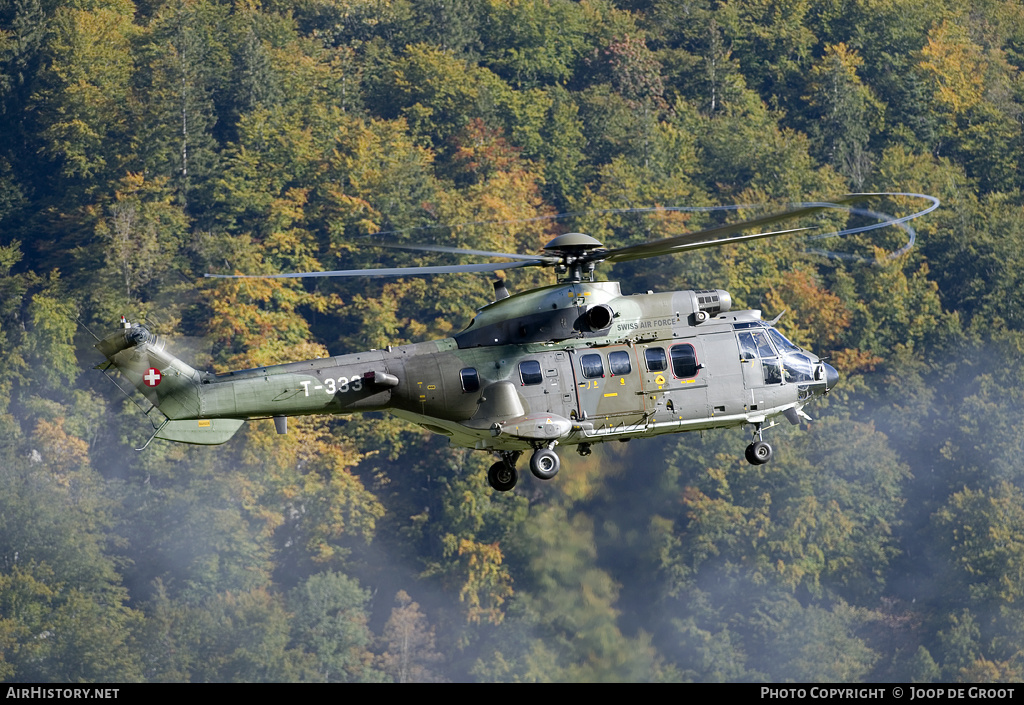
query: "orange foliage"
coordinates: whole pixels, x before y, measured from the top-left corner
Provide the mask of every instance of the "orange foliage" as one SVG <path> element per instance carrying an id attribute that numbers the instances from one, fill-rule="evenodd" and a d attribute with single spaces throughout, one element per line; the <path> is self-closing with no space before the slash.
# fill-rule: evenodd
<path id="1" fill-rule="evenodd" d="M 44 460 L 51 465 L 61 484 L 67 486 L 70 481 L 70 474 L 74 471 L 89 465 L 88 445 L 85 441 L 69 434 L 64 429 L 64 418 L 60 417 L 51 423 L 43 419 L 37 423 L 33 436 L 35 442 L 39 445 L 38 449 Z"/>
<path id="2" fill-rule="evenodd" d="M 810 349 L 830 349 L 843 337 L 851 322 L 851 313 L 846 308 L 839 297 L 821 288 L 813 275 L 806 270 L 798 269 L 788 274 L 783 282 L 768 291 L 766 298 L 769 310 L 780 312 L 787 309 L 790 313 L 780 321 L 779 327 L 797 344 Z"/>

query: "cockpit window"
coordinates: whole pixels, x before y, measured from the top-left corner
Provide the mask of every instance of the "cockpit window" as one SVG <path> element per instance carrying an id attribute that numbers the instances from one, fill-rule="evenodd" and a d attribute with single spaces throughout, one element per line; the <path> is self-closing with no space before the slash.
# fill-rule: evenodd
<path id="1" fill-rule="evenodd" d="M 610 373 L 614 376 L 618 375 L 620 376 L 630 374 L 631 370 L 630 356 L 628 352 L 619 350 L 609 353 L 608 357 Z"/>
<path id="2" fill-rule="evenodd" d="M 480 386 L 478 374 L 475 368 L 465 368 L 460 371 L 461 384 L 464 392 L 475 392 L 479 390 Z"/>
<path id="3" fill-rule="evenodd" d="M 743 360 L 751 360 L 757 358 L 757 347 L 751 334 L 747 333 L 739 333 L 738 337 L 740 348 L 740 358 Z"/>
<path id="4" fill-rule="evenodd" d="M 780 384 L 783 382 L 783 371 L 778 358 L 762 359 L 762 366 L 764 378 L 765 385 Z"/>
<path id="5" fill-rule="evenodd" d="M 738 335 L 742 359 L 753 359 L 758 356 L 762 358 L 774 357 L 776 354 L 769 341 L 768 337 L 763 329 L 747 331 L 739 332 Z"/>
<path id="6" fill-rule="evenodd" d="M 584 377 L 590 379 L 604 377 L 604 371 L 602 357 L 598 354 L 587 354 L 580 357 L 580 361 L 582 372 Z"/>
<path id="7" fill-rule="evenodd" d="M 523 385 L 536 385 L 542 383 L 543 377 L 539 361 L 533 360 L 527 360 L 520 363 L 519 370 Z"/>

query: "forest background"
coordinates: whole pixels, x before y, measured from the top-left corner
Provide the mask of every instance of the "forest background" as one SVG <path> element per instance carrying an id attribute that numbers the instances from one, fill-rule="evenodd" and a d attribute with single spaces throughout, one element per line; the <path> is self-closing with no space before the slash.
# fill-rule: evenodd
<path id="1" fill-rule="evenodd" d="M 0 9 L 0 677 L 9 681 L 1024 681 L 1023 258 L 1024 6 L 1004 0 L 583 0 L 2 0 Z M 758 468 L 743 461 L 746 430 L 691 434 L 603 447 L 587 460 L 568 456 L 557 479 L 498 494 L 486 485 L 487 454 L 448 448 L 445 439 L 388 417 L 308 418 L 278 437 L 269 421 L 252 422 L 225 447 L 201 448 L 158 442 L 138 453 L 152 426 L 102 375 L 88 329 L 106 336 L 122 315 L 148 322 L 182 358 L 218 371 L 444 337 L 464 327 L 492 295 L 488 276 L 358 281 L 203 281 L 204 272 L 270 273 L 434 262 L 434 257 L 366 247 L 370 234 L 498 251 L 534 251 L 555 234 L 575 228 L 617 247 L 705 226 L 708 214 L 601 214 L 607 208 L 784 203 L 827 198 L 854 190 L 934 194 L 943 207 L 916 222 L 917 246 L 891 259 L 906 235 L 894 230 L 826 244 L 868 259 L 826 259 L 797 237 L 620 265 L 607 272 L 625 291 L 727 288 L 740 307 L 760 308 L 799 344 L 830 357 L 843 379 L 805 428 L 774 428 L 775 460 Z M 514 292 L 549 280 L 517 269 L 507 276 Z M 902 216 L 918 203 L 890 197 L 875 208 Z"/>

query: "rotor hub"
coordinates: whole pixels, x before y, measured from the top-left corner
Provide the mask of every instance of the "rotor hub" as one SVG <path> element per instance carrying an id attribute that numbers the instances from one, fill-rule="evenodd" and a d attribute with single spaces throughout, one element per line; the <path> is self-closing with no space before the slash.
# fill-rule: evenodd
<path id="1" fill-rule="evenodd" d="M 603 248 L 603 243 L 590 236 L 583 233 L 575 232 L 569 232 L 556 237 L 547 243 L 543 249 L 559 254 L 564 253 L 581 253 L 591 249 L 599 248 Z"/>
<path id="2" fill-rule="evenodd" d="M 577 232 L 571 232 L 558 236 L 546 244 L 543 249 L 557 255 L 561 261 L 554 267 L 560 283 L 572 283 L 581 282 L 586 274 L 590 281 L 594 281 L 594 272 L 596 263 L 602 259 L 601 254 L 606 252 L 602 243 L 589 235 Z"/>

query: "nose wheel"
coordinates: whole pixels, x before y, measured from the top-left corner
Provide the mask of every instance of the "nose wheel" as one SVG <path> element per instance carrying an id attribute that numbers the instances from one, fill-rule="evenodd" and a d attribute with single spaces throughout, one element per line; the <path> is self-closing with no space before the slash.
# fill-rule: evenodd
<path id="1" fill-rule="evenodd" d="M 748 462 L 753 465 L 761 465 L 770 461 L 774 451 L 769 443 L 762 441 L 756 441 L 748 445 L 745 452 L 745 456 Z"/>
<path id="2" fill-rule="evenodd" d="M 770 444 L 764 441 L 762 437 L 762 427 L 759 422 L 755 427 L 754 437 L 751 443 L 747 447 L 745 453 L 746 460 L 753 465 L 761 465 L 770 461 L 773 455 L 773 450 Z"/>

